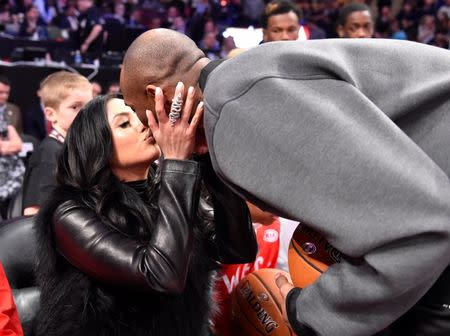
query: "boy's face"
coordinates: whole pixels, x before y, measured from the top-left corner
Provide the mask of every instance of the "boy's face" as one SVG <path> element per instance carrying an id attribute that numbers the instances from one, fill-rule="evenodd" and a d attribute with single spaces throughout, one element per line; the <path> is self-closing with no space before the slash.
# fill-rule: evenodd
<path id="1" fill-rule="evenodd" d="M 58 109 L 53 111 L 52 115 L 49 119 L 52 123 L 54 128 L 56 128 L 61 134 L 61 135 L 65 136 L 74 119 L 82 107 L 83 107 L 93 98 L 92 87 L 89 83 L 86 85 L 82 86 L 72 89 L 67 97 L 61 101 L 60 105 Z"/>

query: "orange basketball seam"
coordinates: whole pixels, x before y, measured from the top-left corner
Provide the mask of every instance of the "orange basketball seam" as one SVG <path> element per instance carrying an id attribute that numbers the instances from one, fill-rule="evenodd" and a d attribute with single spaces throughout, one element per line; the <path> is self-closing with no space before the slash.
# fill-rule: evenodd
<path id="1" fill-rule="evenodd" d="M 317 267 L 312 263 L 306 259 L 298 249 L 296 245 L 297 244 L 295 244 L 291 242 L 291 246 L 292 245 L 294 249 L 300 257 L 301 258 L 309 265 L 316 270 L 321 273 L 323 273 L 323 271 Z"/>
<path id="2" fill-rule="evenodd" d="M 270 288 L 267 287 L 263 281 L 263 280 L 258 274 L 254 273 L 251 274 L 256 277 L 261 283 L 264 288 L 270 293 L 278 309 L 282 316 L 282 309 L 278 302 L 277 303 L 276 297 L 273 293 Z"/>

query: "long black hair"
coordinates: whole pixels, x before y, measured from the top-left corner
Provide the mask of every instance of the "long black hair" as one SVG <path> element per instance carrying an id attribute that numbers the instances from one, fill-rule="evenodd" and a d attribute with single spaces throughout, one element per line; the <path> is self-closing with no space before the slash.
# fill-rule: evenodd
<path id="1" fill-rule="evenodd" d="M 136 191 L 119 180 L 113 173 L 111 166 L 113 155 L 113 146 L 112 135 L 107 116 L 107 104 L 112 98 L 122 98 L 116 95 L 97 96 L 79 112 L 68 131 L 58 163 L 57 172 L 57 188 L 72 195 L 77 195 L 77 200 L 80 204 L 93 210 L 103 220 L 107 223 L 113 223 L 117 230 L 134 224 L 137 231 L 143 229 L 139 222 L 150 223 L 155 215 L 156 205 L 152 200 L 157 189 L 157 182 L 150 180 L 148 192 L 143 201 Z"/>

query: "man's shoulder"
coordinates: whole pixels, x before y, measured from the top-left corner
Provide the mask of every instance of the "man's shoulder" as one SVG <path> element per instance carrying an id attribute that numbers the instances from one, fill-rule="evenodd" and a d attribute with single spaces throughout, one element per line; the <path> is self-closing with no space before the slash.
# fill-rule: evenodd
<path id="1" fill-rule="evenodd" d="M 30 165 L 39 165 L 45 162 L 48 163 L 55 163 L 59 154 L 60 154 L 63 144 L 51 137 L 47 136 L 47 137 L 43 139 L 30 159 Z"/>
<path id="2" fill-rule="evenodd" d="M 42 152 L 52 155 L 56 153 L 57 155 L 60 152 L 64 144 L 55 139 L 51 137 L 47 136 L 47 137 L 43 139 L 39 146 L 39 150 Z"/>

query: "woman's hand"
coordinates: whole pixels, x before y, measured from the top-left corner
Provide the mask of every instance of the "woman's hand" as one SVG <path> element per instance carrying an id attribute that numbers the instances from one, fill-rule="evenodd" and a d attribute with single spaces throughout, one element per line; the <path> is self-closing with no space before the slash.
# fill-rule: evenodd
<path id="1" fill-rule="evenodd" d="M 203 103 L 198 104 L 194 116 L 189 124 L 190 116 L 193 108 L 195 92 L 193 87 L 189 87 L 184 103 L 181 110 L 181 116 L 175 122 L 171 122 L 164 108 L 164 96 L 159 86 L 155 91 L 155 110 L 158 123 L 151 111 L 146 111 L 150 129 L 154 137 L 162 152 L 165 159 L 177 159 L 182 160 L 191 158 L 194 150 L 196 135 L 196 130 L 203 113 Z M 179 99 L 182 101 L 184 94 L 184 87 L 183 83 L 179 82 L 175 91 L 174 100 Z"/>

